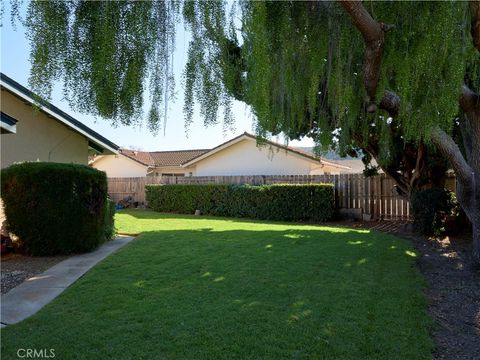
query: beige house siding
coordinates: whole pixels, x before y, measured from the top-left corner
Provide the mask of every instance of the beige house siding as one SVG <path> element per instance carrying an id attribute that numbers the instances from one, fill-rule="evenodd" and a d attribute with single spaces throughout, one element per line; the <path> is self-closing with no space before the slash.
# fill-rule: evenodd
<path id="1" fill-rule="evenodd" d="M 315 174 L 323 174 L 326 170 L 332 174 L 339 174 L 339 169 L 332 167 L 323 166 L 317 162 L 311 161 L 302 156 L 283 149 L 276 148 L 270 145 L 262 146 L 257 146 L 255 139 L 246 138 L 214 154 L 199 161 L 195 164 L 196 168 L 193 174 L 195 176 L 226 176 L 249 175 L 310 175 L 315 168 Z"/>
<path id="2" fill-rule="evenodd" d="M 17 130 L 16 134 L 1 134 L 1 168 L 7 167 L 15 162 L 28 161 L 44 161 L 70 163 L 87 164 L 88 158 L 88 140 L 83 136 L 73 130 L 53 119 L 44 113 L 27 104 L 9 92 L 2 89 L 1 94 L 1 111 L 9 115 L 18 120 L 16 126 Z"/>
<path id="3" fill-rule="evenodd" d="M 195 167 L 168 166 L 164 166 L 162 167 L 157 167 L 152 169 L 150 173 L 152 175 L 158 176 L 172 174 L 179 176 L 195 176 Z"/>
<path id="4" fill-rule="evenodd" d="M 343 173 L 343 169 L 341 169 L 337 167 L 330 166 L 326 164 L 324 166 L 323 164 L 319 166 L 318 165 L 314 165 L 312 166 L 309 174 L 307 175 L 337 175 Z"/>
<path id="5" fill-rule="evenodd" d="M 91 166 L 101 171 L 105 171 L 108 177 L 145 177 L 147 174 L 147 166 L 140 164 L 140 163 L 120 154 L 114 155 L 103 156 L 99 159 L 95 160 Z"/>

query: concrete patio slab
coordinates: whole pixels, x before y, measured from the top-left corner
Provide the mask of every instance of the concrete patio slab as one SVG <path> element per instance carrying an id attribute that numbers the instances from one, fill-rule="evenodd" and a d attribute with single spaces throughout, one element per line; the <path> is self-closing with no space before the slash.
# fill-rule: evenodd
<path id="1" fill-rule="evenodd" d="M 43 273 L 33 277 L 1 296 L 1 321 L 2 325 L 8 325 L 17 323 L 29 317 L 37 312 L 44 306 L 54 299 L 95 265 L 106 257 L 125 245 L 134 239 L 134 237 L 124 236 L 119 236 L 114 240 L 106 243 L 93 252 L 85 254 L 73 256 L 55 265 Z"/>

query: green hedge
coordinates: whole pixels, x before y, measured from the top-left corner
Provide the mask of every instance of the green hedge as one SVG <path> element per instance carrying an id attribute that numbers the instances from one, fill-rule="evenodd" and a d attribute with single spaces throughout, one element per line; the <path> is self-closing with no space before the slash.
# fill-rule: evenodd
<path id="1" fill-rule="evenodd" d="M 90 251 L 113 236 L 114 229 L 113 224 L 114 204 L 107 203 L 107 181 L 105 173 L 83 165 L 53 163 L 33 162 L 13 165 L 3 170 L 1 176 L 1 194 L 5 209 L 5 213 L 9 230 L 20 238 L 24 245 L 27 253 L 41 256 Z"/>
<path id="2" fill-rule="evenodd" d="M 295 221 L 304 220 L 325 221 L 332 218 L 334 211 L 334 190 L 333 185 L 327 184 L 303 185 L 265 185 L 259 186 L 239 185 L 227 185 L 210 184 L 206 185 L 146 185 L 146 199 L 153 210 L 161 212 L 171 212 L 187 214 L 191 214 L 198 210 L 205 214 L 234 217 L 244 217 L 271 220 L 284 220 Z"/>

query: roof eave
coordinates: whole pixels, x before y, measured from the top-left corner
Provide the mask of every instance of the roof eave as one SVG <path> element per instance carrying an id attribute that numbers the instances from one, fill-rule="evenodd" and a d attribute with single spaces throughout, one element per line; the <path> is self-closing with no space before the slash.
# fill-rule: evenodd
<path id="1" fill-rule="evenodd" d="M 99 137 L 104 138 L 89 128 L 89 131 L 81 128 L 82 127 L 88 128 L 86 125 L 81 126 L 79 121 L 74 119 L 53 105 L 48 103 L 44 104 L 40 104 L 32 98 L 33 94 L 32 92 L 5 75 L 1 73 L 1 78 L 0 85 L 11 93 L 24 100 L 39 107 L 39 109 L 84 136 L 89 140 L 104 149 L 101 155 L 118 154 L 119 146 L 105 139 L 101 140 Z M 74 123 L 66 117 L 69 117 L 74 120 L 77 124 Z"/>

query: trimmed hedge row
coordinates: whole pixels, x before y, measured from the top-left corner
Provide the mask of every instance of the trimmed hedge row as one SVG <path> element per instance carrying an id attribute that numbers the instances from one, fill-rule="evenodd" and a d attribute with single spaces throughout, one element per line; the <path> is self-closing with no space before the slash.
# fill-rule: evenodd
<path id="1" fill-rule="evenodd" d="M 244 217 L 269 220 L 282 220 L 295 221 L 304 220 L 325 221 L 331 219 L 334 213 L 334 186 L 330 184 L 298 185 L 264 185 L 260 186 L 212 184 L 202 185 L 180 185 L 146 185 L 146 199 L 153 210 L 161 212 L 171 212 L 187 214 L 192 214 L 198 209 L 204 214 L 234 217 Z"/>
<path id="2" fill-rule="evenodd" d="M 41 256 L 91 251 L 102 243 L 112 238 L 114 232 L 113 219 L 115 208 L 114 203 L 107 200 L 107 181 L 105 173 L 84 165 L 37 162 L 16 164 L 2 170 L 1 179 L 1 195 L 4 203 L 6 216 L 9 230 L 20 238 L 28 254 Z"/>

